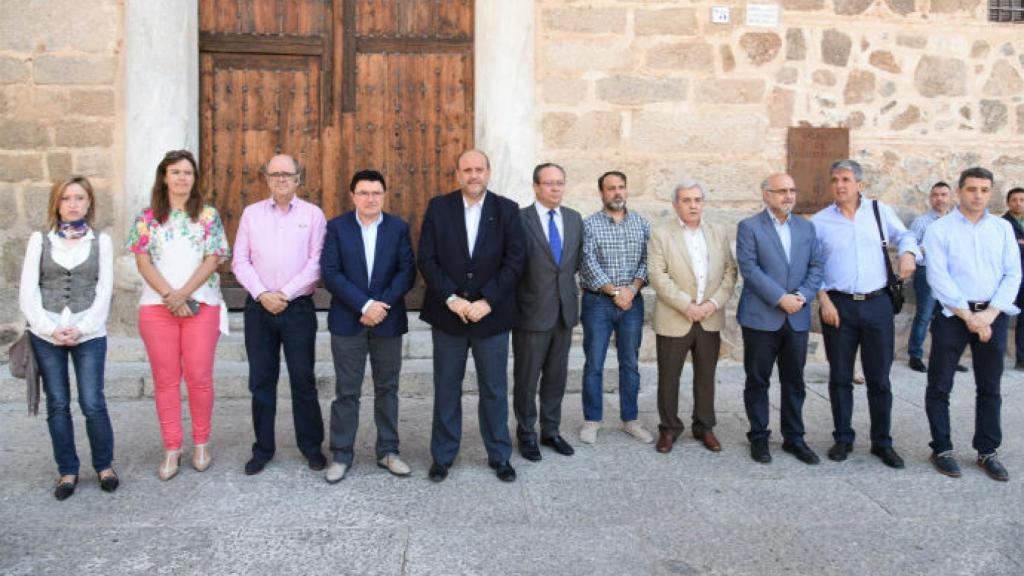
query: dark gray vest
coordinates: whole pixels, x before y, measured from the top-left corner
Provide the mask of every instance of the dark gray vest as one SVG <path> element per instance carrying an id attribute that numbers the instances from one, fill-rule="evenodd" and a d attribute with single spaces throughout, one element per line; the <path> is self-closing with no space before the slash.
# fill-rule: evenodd
<path id="1" fill-rule="evenodd" d="M 66 306 L 74 313 L 79 313 L 89 308 L 94 301 L 99 271 L 99 245 L 98 236 L 94 236 L 88 258 L 83 262 L 71 269 L 64 268 L 52 259 L 52 244 L 47 234 L 43 234 L 43 240 L 40 264 L 40 287 L 43 309 L 59 315 Z"/>

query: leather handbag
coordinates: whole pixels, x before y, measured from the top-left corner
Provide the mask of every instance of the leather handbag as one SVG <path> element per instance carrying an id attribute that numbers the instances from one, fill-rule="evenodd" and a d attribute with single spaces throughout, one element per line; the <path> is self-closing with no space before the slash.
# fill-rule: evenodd
<path id="1" fill-rule="evenodd" d="M 31 343 L 30 331 L 26 328 L 18 339 L 8 348 L 9 358 L 9 370 L 13 377 L 26 380 L 26 398 L 30 415 L 37 415 L 40 401 L 40 376 L 37 363 Z"/>
<path id="2" fill-rule="evenodd" d="M 888 241 L 884 234 L 881 222 L 877 199 L 872 201 L 874 215 L 879 234 L 881 241 L 881 249 L 887 272 L 887 288 L 892 305 L 894 314 L 898 314 L 902 309 L 905 300 L 904 291 L 904 281 L 895 274 L 891 262 L 888 251 Z"/>

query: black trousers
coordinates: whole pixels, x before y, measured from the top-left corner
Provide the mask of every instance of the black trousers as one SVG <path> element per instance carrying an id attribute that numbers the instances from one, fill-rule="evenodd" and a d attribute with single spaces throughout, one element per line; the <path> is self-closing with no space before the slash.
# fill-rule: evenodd
<path id="1" fill-rule="evenodd" d="M 744 366 L 746 377 L 744 392 L 744 403 L 750 427 L 747 437 L 752 441 L 769 438 L 769 402 L 768 393 L 773 366 L 777 363 L 779 372 L 781 405 L 781 430 L 784 441 L 802 444 L 804 433 L 802 409 L 806 395 L 804 377 L 808 338 L 808 331 L 794 331 L 787 321 L 778 331 L 764 331 L 743 327 L 742 332 L 744 347 Z"/>

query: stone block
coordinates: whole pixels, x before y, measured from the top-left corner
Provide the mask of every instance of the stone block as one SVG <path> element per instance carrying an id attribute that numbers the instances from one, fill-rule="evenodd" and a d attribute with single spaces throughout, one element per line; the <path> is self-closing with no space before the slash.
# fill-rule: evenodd
<path id="1" fill-rule="evenodd" d="M 12 150 L 40 149 L 49 146 L 49 136 L 47 126 L 41 122 L 30 120 L 0 120 L 0 148 Z"/>
<path id="2" fill-rule="evenodd" d="M 545 28 L 549 30 L 572 32 L 624 34 L 626 25 L 626 10 L 621 8 L 607 7 L 572 6 L 559 6 L 544 10 L 543 15 Z"/>
<path id="3" fill-rule="evenodd" d="M 24 235 L 18 235 L 5 241 L 3 245 L 3 254 L 2 258 L 3 276 L 6 282 L 10 285 L 17 285 L 20 280 L 21 269 L 24 262 L 24 258 L 28 237 Z"/>
<path id="4" fill-rule="evenodd" d="M 55 181 L 65 179 L 72 174 L 72 167 L 71 154 L 68 152 L 49 152 L 46 156 L 47 171 L 49 181 Z"/>
<path id="5" fill-rule="evenodd" d="M 111 122 L 99 121 L 92 122 L 82 121 L 67 121 L 56 124 L 55 141 L 56 146 L 75 147 L 107 147 L 113 144 L 113 128 Z"/>
<path id="6" fill-rule="evenodd" d="M 812 81 L 817 84 L 828 87 L 836 86 L 837 81 L 836 76 L 830 70 L 824 69 L 820 69 L 812 72 Z"/>
<path id="7" fill-rule="evenodd" d="M 930 12 L 935 13 L 940 13 L 949 14 L 959 12 L 973 13 L 979 4 L 981 0 L 930 0 Z"/>
<path id="8" fill-rule="evenodd" d="M 771 61 L 776 57 L 782 45 L 782 41 L 780 37 L 773 32 L 749 32 L 742 35 L 739 42 L 751 62 L 756 65 L 761 65 Z"/>
<path id="9" fill-rule="evenodd" d="M 1024 104 L 1016 106 L 1017 130 L 1017 134 L 1024 134 Z"/>
<path id="10" fill-rule="evenodd" d="M 915 86 L 920 94 L 927 97 L 948 96 L 963 96 L 966 92 L 967 65 L 961 60 L 956 58 L 948 58 L 939 56 L 925 55 L 920 60 L 915 70 L 914 77 Z"/>
<path id="11" fill-rule="evenodd" d="M 971 58 L 978 59 L 987 57 L 990 51 L 990 46 L 985 40 L 977 40 L 972 44 L 971 51 Z"/>
<path id="12" fill-rule="evenodd" d="M 24 216 L 26 224 L 33 229 L 44 226 L 47 220 L 47 215 L 50 191 L 50 186 L 45 184 L 33 184 L 23 188 L 23 199 L 22 203 L 24 210 Z"/>
<path id="13" fill-rule="evenodd" d="M 624 75 L 614 75 L 609 77 L 598 80 L 596 86 L 598 99 L 617 104 L 642 104 L 647 103 L 685 100 L 688 87 L 688 80 L 681 78 L 665 78 Z"/>
<path id="14" fill-rule="evenodd" d="M 105 182 L 99 182 L 93 180 L 97 208 L 103 208 L 96 211 L 95 218 L 95 225 L 96 229 L 111 231 L 110 230 L 114 223 L 114 209 L 115 204 L 111 192 Z"/>
<path id="15" fill-rule="evenodd" d="M 776 72 L 775 79 L 778 83 L 787 85 L 794 84 L 799 77 L 799 70 L 796 68 L 787 66 L 781 68 Z"/>
<path id="16" fill-rule="evenodd" d="M 666 43 L 655 46 L 648 51 L 646 57 L 646 63 L 648 67 L 656 69 L 665 69 L 702 72 L 714 72 L 714 56 L 712 44 L 704 42 L 680 42 L 678 43 Z"/>
<path id="17" fill-rule="evenodd" d="M 698 102 L 732 104 L 761 102 L 764 98 L 765 82 L 761 79 L 706 79 L 699 81 L 696 85 L 696 98 Z"/>
<path id="18" fill-rule="evenodd" d="M 983 88 L 983 94 L 986 96 L 998 97 L 1007 96 L 1017 96 L 1024 93 L 1024 83 L 1019 72 L 1015 69 L 1011 63 L 1006 60 L 999 60 L 994 65 L 992 71 Z"/>
<path id="19" fill-rule="evenodd" d="M 795 102 L 795 91 L 776 87 L 772 91 L 768 104 L 769 128 L 786 128 L 792 124 L 792 119 Z"/>
<path id="20" fill-rule="evenodd" d="M 694 114 L 688 111 L 642 111 L 634 115 L 631 126 L 633 147 L 640 152 L 664 152 L 667 146 L 680 150 L 692 150 L 707 154 L 719 153 L 731 156 L 761 153 L 764 148 L 766 121 L 756 116 L 729 114 Z"/>
<path id="21" fill-rule="evenodd" d="M 89 89 L 87 90 L 72 90 L 67 97 L 67 107 L 68 113 L 75 115 L 111 117 L 115 114 L 115 98 L 113 90 L 107 89 L 101 89 L 95 90 Z"/>
<path id="22" fill-rule="evenodd" d="M 17 3 L 5 2 L 0 14 L 0 50 L 22 52 L 29 52 L 35 48 L 33 36 L 35 15 L 33 10 L 27 9 L 27 2 Z"/>
<path id="23" fill-rule="evenodd" d="M 874 98 L 875 84 L 875 76 L 872 72 L 860 70 L 852 70 L 849 75 L 844 91 L 844 104 L 849 105 L 867 102 L 871 102 Z"/>
<path id="24" fill-rule="evenodd" d="M 834 0 L 834 10 L 836 14 L 843 15 L 855 15 L 862 14 L 875 0 Z"/>
<path id="25" fill-rule="evenodd" d="M 896 39 L 898 47 L 899 46 L 916 49 L 924 49 L 927 45 L 927 36 L 922 36 L 907 34 L 899 34 Z"/>
<path id="26" fill-rule="evenodd" d="M 112 52 L 118 41 L 118 28 L 120 16 L 120 8 L 113 5 L 103 5 L 98 2 L 80 3 L 73 0 L 48 0 L 44 2 L 33 2 L 32 10 L 36 41 L 48 51 L 73 50 L 83 52 Z"/>
<path id="27" fill-rule="evenodd" d="M 18 217 L 17 206 L 18 186 L 6 183 L 0 183 L 0 206 L 4 206 L 0 211 L 0 230 L 5 230 L 9 228 L 16 222 Z M 16 308 L 16 306 L 10 305 L 1 307 L 2 308 Z M 7 301 L 12 302 L 16 301 L 16 296 L 14 301 Z"/>
<path id="28" fill-rule="evenodd" d="M 43 165 L 43 155 L 40 153 L 0 153 L 0 180 L 8 182 L 17 182 L 25 180 L 39 180 L 44 178 Z"/>
<path id="29" fill-rule="evenodd" d="M 543 99 L 546 103 L 559 104 L 577 104 L 588 99 L 588 85 L 587 81 L 579 78 L 560 76 L 548 76 L 543 80 L 541 84 Z"/>
<path id="30" fill-rule="evenodd" d="M 634 31 L 636 35 L 696 35 L 699 31 L 695 8 L 673 8 L 671 9 L 645 10 L 636 10 L 634 17 Z"/>
<path id="31" fill-rule="evenodd" d="M 782 0 L 782 6 L 785 10 L 800 11 L 814 11 L 823 9 L 825 4 L 824 0 Z"/>
<path id="32" fill-rule="evenodd" d="M 621 117 L 619 113 L 611 112 L 590 112 L 579 115 L 568 113 L 555 113 L 545 114 L 542 120 L 542 131 L 545 148 L 600 149 L 616 146 L 621 138 Z"/>
<path id="33" fill-rule="evenodd" d="M 43 54 L 33 59 L 33 76 L 36 84 L 71 84 L 102 85 L 113 84 L 117 62 L 114 56 L 59 56 L 51 54 Z"/>
<path id="34" fill-rule="evenodd" d="M 908 105 L 908 107 L 896 117 L 893 120 L 890 125 L 890 130 L 897 131 L 903 130 L 921 121 L 922 119 L 920 109 L 914 105 Z"/>
<path id="35" fill-rule="evenodd" d="M 875 67 L 894 74 L 900 74 L 902 70 L 896 61 L 895 57 L 891 51 L 873 51 L 869 57 L 869 63 Z"/>
<path id="36" fill-rule="evenodd" d="M 791 28 L 786 30 L 786 60 L 801 61 L 806 58 L 806 43 L 803 30 L 799 28 Z"/>
<path id="37" fill-rule="evenodd" d="M 735 68 L 736 64 L 735 58 L 731 46 L 727 44 L 719 45 L 719 49 L 721 60 L 722 70 L 725 72 L 730 72 Z"/>
<path id="38" fill-rule="evenodd" d="M 85 175 L 91 178 L 107 178 L 111 177 L 113 155 L 112 150 L 108 149 L 81 151 L 76 152 L 74 160 L 74 169 L 75 173 Z"/>
<path id="39" fill-rule="evenodd" d="M 982 124 L 981 131 L 984 133 L 995 133 L 1002 129 L 1008 122 L 1008 110 L 1006 105 L 1002 102 L 998 100 L 986 100 L 984 99 L 980 101 L 980 110 L 982 118 Z"/>
<path id="40" fill-rule="evenodd" d="M 7 57 L 0 57 L 0 84 L 9 84 L 25 82 L 29 77 L 29 69 L 26 63 L 21 58 Z"/>
<path id="41" fill-rule="evenodd" d="M 916 4 L 915 0 L 885 0 L 889 8 L 895 13 L 904 16 L 913 12 L 916 10 Z"/>
<path id="42" fill-rule="evenodd" d="M 544 60 L 551 70 L 574 70 L 587 71 L 631 68 L 633 61 L 633 53 L 627 44 L 618 43 L 552 42 L 548 44 L 544 54 Z"/>
<path id="43" fill-rule="evenodd" d="M 824 31 L 821 43 L 821 52 L 823 61 L 827 64 L 841 67 L 845 67 L 848 61 L 852 45 L 851 38 L 846 34 L 834 29 L 829 29 Z"/>

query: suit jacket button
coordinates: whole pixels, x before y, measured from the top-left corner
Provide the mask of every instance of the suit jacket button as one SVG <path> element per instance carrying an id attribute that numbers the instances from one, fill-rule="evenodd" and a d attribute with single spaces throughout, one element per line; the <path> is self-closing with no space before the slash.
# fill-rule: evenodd
<path id="1" fill-rule="evenodd" d="M 472 272 L 468 272 L 467 275 L 467 279 L 473 279 L 473 274 Z"/>

